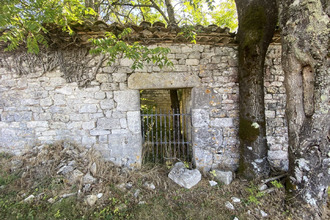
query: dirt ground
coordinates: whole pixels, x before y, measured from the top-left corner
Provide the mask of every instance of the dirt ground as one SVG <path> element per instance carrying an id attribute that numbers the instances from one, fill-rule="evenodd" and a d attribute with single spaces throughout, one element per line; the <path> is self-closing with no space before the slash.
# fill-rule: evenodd
<path id="1" fill-rule="evenodd" d="M 301 209 L 297 210 L 290 206 L 291 202 L 285 198 L 284 178 L 268 182 L 266 190 L 262 191 L 258 190 L 260 181 L 249 182 L 244 180 L 236 179 L 229 185 L 219 183 L 215 186 L 211 186 L 209 181 L 215 179 L 210 173 L 204 174 L 201 181 L 191 189 L 186 189 L 179 186 L 167 177 L 171 167 L 163 165 L 146 165 L 140 170 L 131 171 L 125 168 L 119 168 L 108 162 L 104 161 L 99 153 L 91 149 L 87 150 L 67 143 L 59 143 L 54 145 L 38 146 L 32 148 L 23 155 L 19 157 L 0 152 L 0 213 L 1 219 L 221 219 L 273 219 L 301 219 Z M 323 218 L 329 220 L 329 201 L 326 213 Z"/>

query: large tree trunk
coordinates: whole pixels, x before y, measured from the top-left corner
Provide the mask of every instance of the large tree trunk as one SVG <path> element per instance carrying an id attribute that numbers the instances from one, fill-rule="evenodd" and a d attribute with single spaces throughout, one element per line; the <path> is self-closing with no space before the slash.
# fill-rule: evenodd
<path id="1" fill-rule="evenodd" d="M 240 112 L 239 132 L 240 142 L 240 152 L 241 152 L 239 172 L 243 177 L 250 179 L 269 175 L 269 163 L 267 159 L 267 154 L 268 150 L 266 138 L 264 98 L 264 64 L 265 56 L 275 30 L 277 19 L 277 8 L 274 1 L 264 0 L 236 0 L 239 24 L 238 33 L 238 38 L 239 44 L 238 48 L 239 64 L 239 96 L 240 102 L 239 106 Z"/>
<path id="2" fill-rule="evenodd" d="M 286 111 L 289 133 L 289 170 L 288 189 L 298 206 L 303 208 L 302 219 L 321 219 L 322 211 L 326 206 L 327 194 L 327 189 L 330 181 L 329 177 L 330 167 L 329 169 L 330 123 L 329 100 L 330 81 L 329 72 L 329 17 L 326 12 L 327 4 L 324 0 L 323 8 L 320 0 L 279 0 L 280 8 L 280 22 L 282 30 L 282 63 L 285 74 L 285 81 L 287 97 L 287 104 Z"/>

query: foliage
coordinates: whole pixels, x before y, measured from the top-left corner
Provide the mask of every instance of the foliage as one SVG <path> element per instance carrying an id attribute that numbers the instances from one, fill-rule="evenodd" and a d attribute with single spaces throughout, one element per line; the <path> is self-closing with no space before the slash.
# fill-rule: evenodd
<path id="1" fill-rule="evenodd" d="M 167 65 L 168 67 L 173 66 L 172 62 L 167 59 L 167 55 L 171 50 L 167 48 L 158 47 L 154 48 L 149 48 L 136 42 L 131 45 L 121 40 L 130 33 L 131 29 L 127 28 L 121 34 L 117 36 L 110 32 L 105 33 L 106 38 L 96 39 L 92 39 L 90 40 L 96 47 L 90 51 L 93 54 L 105 54 L 109 55 L 108 65 L 112 65 L 116 60 L 117 56 L 122 53 L 124 58 L 132 59 L 133 61 L 132 69 L 142 69 L 145 63 L 149 63 L 151 62 L 157 65 L 158 67 L 162 68 Z"/>
<path id="2" fill-rule="evenodd" d="M 1 16 L 0 17 L 0 29 L 5 30 L 0 39 L 0 40 L 8 44 L 7 50 L 11 51 L 17 49 L 20 44 L 25 43 L 29 53 L 33 53 L 37 54 L 39 51 L 39 45 L 47 46 L 47 40 L 45 36 L 48 32 L 47 28 L 47 24 L 57 24 L 65 31 L 71 34 L 74 34 L 69 24 L 76 23 L 81 23 L 90 16 L 96 16 L 94 10 L 90 8 L 86 8 L 80 0 L 60 1 L 62 0 L 16 0 L 12 1 L 6 0 L 0 7 Z"/>
<path id="3" fill-rule="evenodd" d="M 214 10 L 210 13 L 213 20 L 214 20 L 214 24 L 218 25 L 222 27 L 227 27 L 231 29 L 231 31 L 236 31 L 238 26 L 237 14 L 236 10 L 236 6 L 234 0 L 228 0 L 224 2 L 221 2 L 219 6 L 216 6 Z"/>
<path id="4" fill-rule="evenodd" d="M 279 189 L 284 188 L 283 184 L 279 182 L 276 180 L 272 181 L 271 180 L 271 184 L 276 188 Z"/>
<path id="5" fill-rule="evenodd" d="M 258 189 L 257 185 L 256 185 L 252 183 L 251 183 L 249 187 L 246 188 L 246 192 L 247 191 L 249 195 L 248 194 L 247 202 L 248 204 L 252 203 L 256 205 L 259 205 L 260 203 L 260 199 L 265 195 L 264 192 L 260 192 Z"/>

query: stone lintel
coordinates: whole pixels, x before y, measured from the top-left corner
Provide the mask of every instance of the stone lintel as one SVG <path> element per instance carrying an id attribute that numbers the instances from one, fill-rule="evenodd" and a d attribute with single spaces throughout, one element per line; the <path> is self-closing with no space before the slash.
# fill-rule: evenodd
<path id="1" fill-rule="evenodd" d="M 183 72 L 178 73 L 162 72 L 157 73 L 133 73 L 128 79 L 128 88 L 133 89 L 165 89 L 188 88 L 192 88 L 201 85 L 200 79 L 195 75 L 191 73 Z"/>

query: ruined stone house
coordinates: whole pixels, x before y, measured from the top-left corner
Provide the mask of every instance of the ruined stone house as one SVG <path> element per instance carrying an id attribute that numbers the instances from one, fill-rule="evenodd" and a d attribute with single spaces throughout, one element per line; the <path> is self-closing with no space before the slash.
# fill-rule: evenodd
<path id="1" fill-rule="evenodd" d="M 213 168 L 237 170 L 239 158 L 238 119 L 238 98 L 237 45 L 234 34 L 214 25 L 207 27 L 195 26 L 199 31 L 196 44 L 189 43 L 182 35 L 178 35 L 180 29 L 167 28 L 159 24 L 155 25 L 144 24 L 140 26 L 132 26 L 133 31 L 127 41 L 138 41 L 151 47 L 160 46 L 171 48 L 169 56 L 175 67 L 161 69 L 151 64 L 146 64 L 143 69 L 133 71 L 130 67 L 133 61 L 119 56 L 114 65 L 108 67 L 105 56 L 93 56 L 88 53 L 88 38 L 101 35 L 106 31 L 119 31 L 123 28 L 116 24 L 108 26 L 104 24 L 95 24 L 91 26 L 75 26 L 76 35 L 74 37 L 50 31 L 50 37 L 53 46 L 37 55 L 28 55 L 23 50 L 10 53 L 0 52 L 0 151 L 7 151 L 17 154 L 23 152 L 25 147 L 40 143 L 52 143 L 63 140 L 73 142 L 88 148 L 93 147 L 100 151 L 104 157 L 118 165 L 133 167 L 140 167 L 142 162 L 143 140 L 141 120 L 141 91 L 154 97 L 161 94 L 166 108 L 166 94 L 169 89 L 179 89 L 183 91 L 182 101 L 185 109 L 191 116 L 189 141 L 192 152 L 192 160 L 196 167 L 207 171 Z M 287 158 L 288 139 L 285 118 L 285 89 L 283 85 L 284 78 L 281 66 L 281 46 L 275 37 L 268 51 L 265 66 L 265 103 L 267 123 L 267 138 L 269 149 L 268 158 L 273 168 L 286 170 L 288 165 Z"/>

